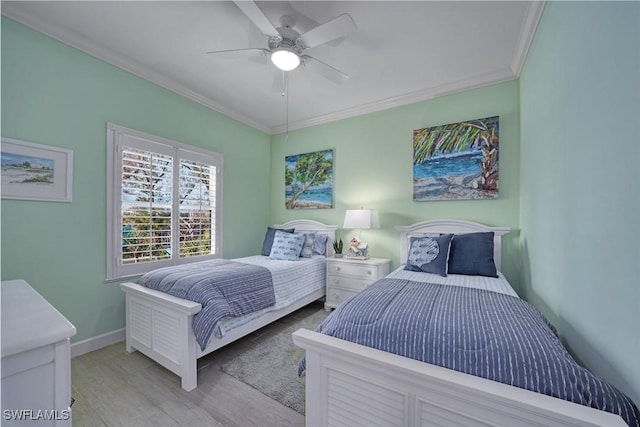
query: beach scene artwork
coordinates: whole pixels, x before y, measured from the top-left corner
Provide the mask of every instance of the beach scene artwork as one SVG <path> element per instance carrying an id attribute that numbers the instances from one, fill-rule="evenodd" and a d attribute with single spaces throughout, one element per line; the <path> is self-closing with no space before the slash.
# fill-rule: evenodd
<path id="1" fill-rule="evenodd" d="M 3 182 L 13 185 L 54 185 L 54 160 L 45 158 L 27 156 L 3 151 L 1 154 L 1 163 L 2 169 L 1 176 Z"/>
<path id="2" fill-rule="evenodd" d="M 285 208 L 290 209 L 325 209 L 333 207 L 333 149 L 308 153 L 285 156 Z"/>
<path id="3" fill-rule="evenodd" d="M 72 202 L 73 167 L 73 154 L 72 150 L 38 144 L 2 137 L 0 155 L 1 177 L 1 199 L 35 200 Z"/>
<path id="4" fill-rule="evenodd" d="M 413 201 L 461 200 L 476 199 L 494 199 L 498 197 L 499 166 L 499 116 L 485 118 L 414 130 L 413 135 Z"/>

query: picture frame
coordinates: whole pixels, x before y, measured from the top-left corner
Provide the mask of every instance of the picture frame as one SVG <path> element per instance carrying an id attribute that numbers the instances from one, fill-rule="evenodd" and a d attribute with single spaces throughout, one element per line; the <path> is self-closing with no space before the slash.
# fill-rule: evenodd
<path id="1" fill-rule="evenodd" d="M 1 155 L 1 199 L 8 199 L 45 201 L 72 202 L 73 178 L 73 150 L 2 137 L 0 149 Z"/>
<path id="2" fill-rule="evenodd" d="M 424 201 L 497 199 L 499 195 L 499 115 L 426 128 L 413 130 L 413 200 L 417 202 Z"/>
<path id="3" fill-rule="evenodd" d="M 285 156 L 285 209 L 329 209 L 334 207 L 333 196 L 333 169 L 334 155 L 333 148 L 319 151 Z"/>

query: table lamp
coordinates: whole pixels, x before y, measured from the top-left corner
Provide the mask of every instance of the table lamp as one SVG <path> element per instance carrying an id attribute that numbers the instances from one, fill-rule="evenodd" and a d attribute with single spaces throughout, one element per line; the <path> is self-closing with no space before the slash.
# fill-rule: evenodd
<path id="1" fill-rule="evenodd" d="M 369 258 L 368 253 L 368 243 L 362 242 L 360 237 L 363 229 L 367 229 L 380 228 L 379 220 L 377 211 L 373 209 L 364 209 L 360 209 L 350 210 L 346 210 L 343 228 L 359 229 L 360 231 L 359 236 L 353 236 L 350 241 L 350 245 L 345 256 L 351 258 L 364 260 Z"/>

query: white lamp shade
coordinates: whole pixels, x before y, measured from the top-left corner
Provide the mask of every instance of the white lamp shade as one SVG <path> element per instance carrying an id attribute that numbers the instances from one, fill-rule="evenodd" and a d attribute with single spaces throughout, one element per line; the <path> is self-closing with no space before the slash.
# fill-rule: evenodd
<path id="1" fill-rule="evenodd" d="M 363 229 L 380 228 L 379 220 L 377 211 L 372 209 L 359 209 L 355 210 L 347 210 L 345 216 L 343 228 L 359 229 Z"/>
<path id="2" fill-rule="evenodd" d="M 290 71 L 298 67 L 300 63 L 300 58 L 297 54 L 290 50 L 285 48 L 281 48 L 274 51 L 271 55 L 271 60 L 275 66 L 284 71 Z"/>

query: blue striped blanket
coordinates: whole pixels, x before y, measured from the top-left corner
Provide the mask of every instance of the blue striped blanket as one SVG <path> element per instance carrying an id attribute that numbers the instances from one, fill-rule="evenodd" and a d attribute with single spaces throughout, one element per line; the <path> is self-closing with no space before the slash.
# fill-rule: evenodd
<path id="1" fill-rule="evenodd" d="M 624 394 L 576 363 L 561 343 L 552 325 L 532 306 L 519 298 L 490 291 L 386 278 L 380 280 L 340 306 L 317 328 L 318 332 L 410 358 L 544 394 L 620 415 L 630 426 L 640 427 L 640 413 L 632 401 Z M 300 365 L 300 374 L 305 370 L 304 359 Z"/>
<path id="2" fill-rule="evenodd" d="M 271 272 L 264 267 L 221 259 L 205 261 L 158 269 L 145 274 L 138 280 L 138 284 L 156 290 L 164 292 L 176 297 L 196 302 L 202 304 L 202 310 L 193 317 L 192 326 L 198 343 L 203 351 L 214 333 L 219 339 L 223 336 L 218 322 L 228 316 L 240 316 L 260 310 L 275 304 L 275 296 Z"/>

